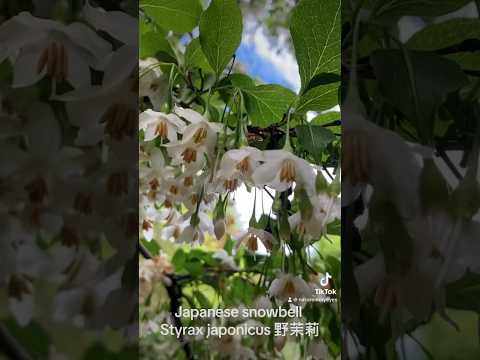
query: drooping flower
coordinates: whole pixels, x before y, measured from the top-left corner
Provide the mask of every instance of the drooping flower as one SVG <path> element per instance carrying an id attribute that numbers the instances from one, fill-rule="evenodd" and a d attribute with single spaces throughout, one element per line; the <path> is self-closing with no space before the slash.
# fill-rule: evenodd
<path id="1" fill-rule="evenodd" d="M 163 256 L 157 256 L 151 259 L 142 260 L 139 265 L 139 278 L 140 282 L 139 286 L 140 294 L 141 301 L 145 299 L 151 292 L 153 286 L 156 282 L 160 281 L 166 285 L 171 285 L 171 280 L 168 275 L 172 273 L 173 269 L 171 265 L 167 259 Z"/>
<path id="2" fill-rule="evenodd" d="M 129 46 L 122 46 L 111 55 L 107 60 L 102 86 L 92 86 L 88 84 L 80 88 L 56 97 L 55 99 L 66 103 L 69 121 L 80 130 L 75 144 L 82 146 L 92 146 L 103 140 L 106 133 L 118 140 L 125 136 L 132 137 L 137 134 L 138 124 L 138 116 L 136 90 L 138 82 L 136 69 L 138 60 L 136 48 Z"/>
<path id="3" fill-rule="evenodd" d="M 307 283 L 307 282 L 300 277 L 291 274 L 285 273 L 281 273 L 271 284 L 268 293 L 276 298 L 281 301 L 286 302 L 295 298 L 308 297 L 312 296 L 312 289 Z"/>
<path id="4" fill-rule="evenodd" d="M 111 51 L 111 45 L 100 37 L 90 28 L 84 24 L 76 22 L 68 25 L 64 25 L 56 21 L 37 18 L 26 12 L 22 12 L 0 25 L 0 43 L 2 44 L 0 58 L 10 57 L 14 65 L 14 72 L 13 87 L 24 87 L 34 84 L 46 75 L 57 81 L 67 80 L 73 87 L 78 88 L 90 83 L 90 67 L 99 69 Z"/>
<path id="5" fill-rule="evenodd" d="M 211 158 L 215 148 L 217 138 L 217 134 L 222 128 L 221 124 L 211 122 L 198 113 L 193 110 L 176 107 L 174 113 L 188 121 L 190 123 L 182 131 L 183 136 L 181 141 L 170 143 L 166 145 L 168 151 L 173 160 L 173 164 L 184 164 L 188 165 L 192 164 L 203 164 L 205 160 L 205 156 Z"/>
<path id="6" fill-rule="evenodd" d="M 151 141 L 158 137 L 164 140 L 167 139 L 171 142 L 178 141 L 177 134 L 182 132 L 185 125 L 183 121 L 179 117 L 174 114 L 165 114 L 151 110 L 147 110 L 139 115 L 139 128 L 145 131 L 144 141 Z"/>
<path id="7" fill-rule="evenodd" d="M 168 96 L 169 86 L 169 80 L 167 75 L 162 73 L 157 59 L 149 58 L 144 60 L 139 60 L 139 97 L 148 97 L 155 110 L 160 110 L 166 101 Z"/>
<path id="8" fill-rule="evenodd" d="M 307 219 L 303 219 L 300 212 L 294 213 L 289 219 L 290 225 L 292 228 L 296 228 L 304 235 L 307 240 L 313 240 L 320 239 L 326 232 L 326 226 L 330 223 L 337 219 L 340 219 L 341 213 L 341 201 L 339 197 L 334 197 L 330 196 L 325 193 L 321 193 L 311 198 L 312 210 L 311 217 Z"/>
<path id="9" fill-rule="evenodd" d="M 247 146 L 239 149 L 228 150 L 223 156 L 222 161 L 221 159 L 219 170 L 217 171 L 215 180 L 218 184 L 218 185 L 222 190 L 233 191 L 240 185 L 240 180 L 250 185 L 253 185 L 252 175 L 263 159 L 263 154 L 259 149 Z"/>
<path id="10" fill-rule="evenodd" d="M 255 170 L 252 176 L 254 183 L 259 187 L 267 186 L 280 192 L 285 191 L 294 184 L 305 189 L 309 193 L 313 194 L 315 187 L 315 180 L 316 174 L 312 166 L 306 161 L 285 150 L 270 150 L 264 152 L 264 163 Z"/>
<path id="11" fill-rule="evenodd" d="M 259 243 L 265 247 L 268 251 L 272 250 L 274 242 L 274 238 L 272 234 L 264 230 L 255 228 L 250 226 L 247 231 L 243 233 L 238 236 L 237 245 L 236 244 L 237 250 L 242 244 L 246 246 L 249 251 L 256 252 L 259 248 Z"/>
<path id="12" fill-rule="evenodd" d="M 138 33 L 137 29 L 138 25 L 138 20 L 132 16 L 120 11 L 106 11 L 100 7 L 92 7 L 89 0 L 87 0 L 82 12 L 85 20 L 97 30 L 105 31 L 116 39 L 127 45 L 138 47 Z"/>

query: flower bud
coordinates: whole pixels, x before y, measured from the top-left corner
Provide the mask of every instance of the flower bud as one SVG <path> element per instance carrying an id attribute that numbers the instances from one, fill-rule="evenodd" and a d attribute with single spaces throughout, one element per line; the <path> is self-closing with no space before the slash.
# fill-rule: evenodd
<path id="1" fill-rule="evenodd" d="M 214 225 L 214 232 L 217 239 L 218 240 L 222 239 L 225 234 L 226 227 L 225 220 L 224 218 L 220 218 L 218 219 L 217 219 Z"/>

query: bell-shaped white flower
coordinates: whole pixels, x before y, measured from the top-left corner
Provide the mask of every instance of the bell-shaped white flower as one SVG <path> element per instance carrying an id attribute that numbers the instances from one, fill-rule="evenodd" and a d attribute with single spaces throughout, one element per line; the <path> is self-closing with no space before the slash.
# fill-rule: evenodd
<path id="1" fill-rule="evenodd" d="M 258 251 L 260 244 L 264 246 L 268 251 L 272 250 L 274 242 L 274 238 L 272 234 L 264 230 L 255 228 L 250 226 L 247 231 L 243 233 L 238 236 L 236 246 L 237 250 L 242 244 L 249 250 L 253 252 Z"/>
<path id="2" fill-rule="evenodd" d="M 180 131 L 181 133 L 186 124 L 175 114 L 166 114 L 154 111 L 149 109 L 139 115 L 139 125 L 140 129 L 144 130 L 145 135 L 144 138 L 145 141 L 151 141 L 158 137 L 164 140 L 167 139 L 171 142 L 178 140 L 177 135 Z"/>
<path id="3" fill-rule="evenodd" d="M 323 193 L 321 193 L 310 198 L 312 205 L 312 213 L 310 219 L 302 219 L 302 216 L 300 212 L 296 213 L 289 218 L 290 225 L 292 228 L 296 228 L 304 235 L 307 240 L 318 240 L 325 234 L 327 225 L 337 219 L 340 219 L 341 213 L 341 201 L 339 197 L 333 197 Z"/>
<path id="4" fill-rule="evenodd" d="M 222 125 L 218 123 L 212 123 L 198 113 L 190 109 L 185 109 L 177 107 L 173 112 L 191 123 L 185 127 L 182 132 L 183 137 L 181 141 L 175 142 L 165 145 L 172 159 L 174 164 L 193 164 L 204 163 L 204 157 L 212 158 L 217 139 L 217 134 L 222 130 Z"/>
<path id="5" fill-rule="evenodd" d="M 161 71 L 158 60 L 151 58 L 147 58 L 147 59 L 139 61 L 139 97 L 148 97 L 155 110 L 160 110 L 165 103 L 168 97 L 169 85 L 169 77 Z"/>
<path id="6" fill-rule="evenodd" d="M 253 184 L 252 175 L 263 159 L 264 159 L 263 154 L 259 149 L 247 146 L 239 149 L 233 149 L 226 152 L 221 160 L 219 169 L 216 174 L 215 179 L 222 191 L 226 190 L 229 191 L 233 191 L 240 185 L 239 181 L 242 181 L 250 185 Z"/>
<path id="7" fill-rule="evenodd" d="M 288 151 L 284 150 L 270 150 L 264 152 L 264 163 L 255 170 L 252 176 L 254 183 L 259 187 L 267 186 L 280 192 L 286 191 L 294 184 L 303 188 L 309 193 L 313 193 L 315 188 L 315 180 L 316 174 L 311 164 Z"/>
<path id="8" fill-rule="evenodd" d="M 279 300 L 285 302 L 294 298 L 304 297 L 306 298 L 312 296 L 313 291 L 311 287 L 307 283 L 307 282 L 300 277 L 290 274 L 286 273 L 282 273 L 272 282 L 268 291 L 271 296 L 273 296 Z"/>
<path id="9" fill-rule="evenodd" d="M 106 132 L 115 138 L 120 138 L 125 135 L 130 136 L 135 136 L 138 128 L 137 92 L 137 82 L 136 69 L 138 61 L 136 48 L 128 46 L 122 46 L 109 57 L 106 65 L 102 86 L 92 86 L 88 85 L 54 98 L 65 102 L 69 120 L 73 125 L 79 128 L 79 133 L 75 143 L 80 146 L 92 146 L 103 140 Z"/>
<path id="10" fill-rule="evenodd" d="M 29 86 L 37 82 L 47 74 L 53 79 L 60 81 L 67 80 L 75 89 L 90 83 L 90 67 L 99 68 L 102 61 L 111 53 L 111 45 L 100 37 L 90 28 L 84 24 L 78 22 L 67 25 L 62 24 L 57 21 L 37 18 L 26 12 L 22 12 L 3 23 L 0 27 L 0 60 L 7 56 L 11 58 L 14 65 L 14 77 L 12 87 L 19 87 Z"/>
<path id="11" fill-rule="evenodd" d="M 138 41 L 138 20 L 134 17 L 120 11 L 106 11 L 100 7 L 92 7 L 89 0 L 87 0 L 83 9 L 83 15 L 85 20 L 97 30 L 103 31 L 111 35 L 116 39 L 124 43 L 124 44 L 137 47 Z"/>

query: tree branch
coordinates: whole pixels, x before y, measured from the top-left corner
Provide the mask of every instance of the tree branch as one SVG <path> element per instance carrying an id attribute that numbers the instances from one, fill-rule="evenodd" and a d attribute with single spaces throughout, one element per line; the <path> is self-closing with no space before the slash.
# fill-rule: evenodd
<path id="1" fill-rule="evenodd" d="M 170 312 L 176 329 L 179 330 L 180 335 L 179 340 L 182 345 L 185 355 L 188 360 L 193 360 L 194 358 L 190 346 L 184 339 L 181 332 L 182 326 L 181 320 L 177 317 L 175 315 L 178 311 L 180 304 L 180 300 L 182 296 L 182 290 L 175 277 L 171 275 L 166 275 L 170 280 L 170 285 L 165 286 L 170 299 Z M 152 256 L 146 248 L 139 242 L 138 244 L 139 252 L 144 258 L 148 259 L 152 259 Z"/>
<path id="2" fill-rule="evenodd" d="M 3 352 L 8 358 L 16 360 L 32 360 L 31 356 L 27 353 L 11 334 L 9 333 L 7 329 L 4 325 L 0 324 L 0 352 Z"/>

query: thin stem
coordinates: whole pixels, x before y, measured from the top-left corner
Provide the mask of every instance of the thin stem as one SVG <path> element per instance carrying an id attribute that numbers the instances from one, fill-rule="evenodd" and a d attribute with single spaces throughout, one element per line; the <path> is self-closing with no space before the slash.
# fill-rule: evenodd
<path id="1" fill-rule="evenodd" d="M 4 325 L 0 324 L 0 352 L 2 352 L 9 358 L 17 360 L 31 360 L 32 358 L 9 332 L 7 328 Z"/>
<path id="2" fill-rule="evenodd" d="M 437 152 L 444 162 L 449 168 L 453 174 L 458 180 L 462 180 L 463 178 L 462 174 L 459 171 L 451 160 L 446 152 L 441 148 L 437 146 Z"/>
<path id="3" fill-rule="evenodd" d="M 293 153 L 293 149 L 290 142 L 290 123 L 291 113 L 290 108 L 287 113 L 287 121 L 286 128 L 287 126 L 286 132 L 286 136 L 285 143 L 283 149 L 283 150 L 288 151 Z"/>

